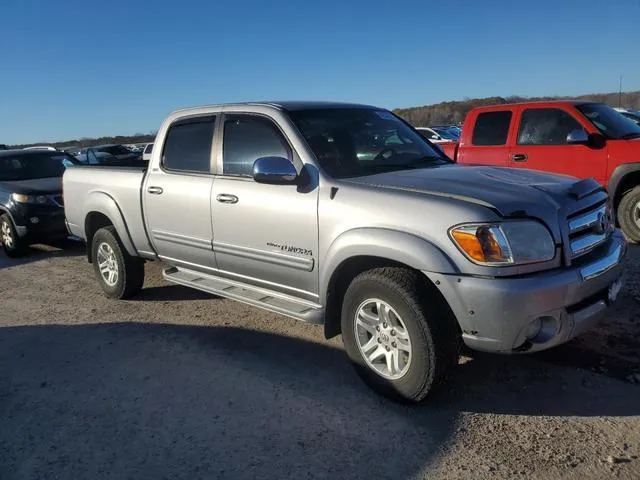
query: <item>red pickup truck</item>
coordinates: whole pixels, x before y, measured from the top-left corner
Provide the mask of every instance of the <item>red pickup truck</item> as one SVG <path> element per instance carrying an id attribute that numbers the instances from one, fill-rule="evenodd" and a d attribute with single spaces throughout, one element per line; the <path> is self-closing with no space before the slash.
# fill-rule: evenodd
<path id="1" fill-rule="evenodd" d="M 581 178 L 593 177 L 607 189 L 613 201 L 618 223 L 627 237 L 636 242 L 640 242 L 640 127 L 605 104 L 580 101 L 556 101 L 508 104 L 477 108 L 470 111 L 465 120 L 459 142 L 439 144 L 449 157 L 461 164 L 475 164 L 517 167 L 569 175 Z"/>

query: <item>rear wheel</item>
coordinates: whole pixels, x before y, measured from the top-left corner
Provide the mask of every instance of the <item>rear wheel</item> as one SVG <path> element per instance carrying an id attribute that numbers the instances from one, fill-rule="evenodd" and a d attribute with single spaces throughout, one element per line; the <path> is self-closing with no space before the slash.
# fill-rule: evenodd
<path id="1" fill-rule="evenodd" d="M 26 253 L 27 245 L 18 235 L 11 219 L 7 214 L 0 215 L 0 242 L 6 255 L 13 258 L 22 256 Z"/>
<path id="2" fill-rule="evenodd" d="M 619 223 L 625 235 L 633 242 L 640 243 L 640 186 L 638 186 L 624 194 L 618 206 L 617 215 Z"/>
<path id="3" fill-rule="evenodd" d="M 413 403 L 421 401 L 444 380 L 458 360 L 459 337 L 455 317 L 437 291 L 417 272 L 401 268 L 381 268 L 365 272 L 356 277 L 347 290 L 342 310 L 342 331 L 345 348 L 359 376 L 374 390 L 394 400 L 406 403 Z"/>
<path id="4" fill-rule="evenodd" d="M 120 241 L 114 226 L 100 228 L 94 235 L 91 248 L 93 266 L 100 285 L 107 296 L 111 298 L 123 299 L 131 297 L 141 290 L 144 280 L 144 263 L 141 258 L 130 256 Z"/>

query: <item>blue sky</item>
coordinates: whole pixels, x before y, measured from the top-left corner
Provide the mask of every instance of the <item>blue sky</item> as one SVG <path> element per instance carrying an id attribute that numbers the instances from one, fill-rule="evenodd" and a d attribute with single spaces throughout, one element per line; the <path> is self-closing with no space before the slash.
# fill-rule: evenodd
<path id="1" fill-rule="evenodd" d="M 362 102 L 390 108 L 422 105 L 468 97 L 523 95 L 575 95 L 583 93 L 617 91 L 619 74 L 625 90 L 640 90 L 640 0 L 591 1 L 450 1 L 308 0 L 149 1 L 3 0 L 0 28 L 0 143 L 19 143 L 155 131 L 168 111 L 187 106 L 232 101 L 275 99 L 317 99 Z"/>

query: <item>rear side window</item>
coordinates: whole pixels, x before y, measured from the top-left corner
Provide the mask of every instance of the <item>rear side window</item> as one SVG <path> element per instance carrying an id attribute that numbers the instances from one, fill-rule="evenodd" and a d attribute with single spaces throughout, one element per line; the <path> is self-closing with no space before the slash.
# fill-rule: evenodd
<path id="1" fill-rule="evenodd" d="M 151 153 L 153 146 L 153 144 L 148 144 L 145 148 L 144 153 L 147 154 Z"/>
<path id="2" fill-rule="evenodd" d="M 489 146 L 505 145 L 507 139 L 510 123 L 512 116 L 512 112 L 508 110 L 500 111 L 484 112 L 479 114 L 475 123 L 472 140 L 472 145 Z"/>
<path id="3" fill-rule="evenodd" d="M 210 157 L 215 117 L 208 116 L 190 119 L 180 120 L 171 125 L 168 131 L 162 155 L 162 166 L 169 170 L 199 173 L 210 173 Z"/>
<path id="4" fill-rule="evenodd" d="M 223 171 L 224 175 L 245 176 L 252 176 L 254 162 L 261 157 L 272 156 L 284 157 L 291 160 L 291 153 L 288 145 L 283 136 L 270 120 L 258 116 L 242 115 L 231 115 L 226 117 L 224 125 L 223 156 Z"/>
<path id="5" fill-rule="evenodd" d="M 520 145 L 559 145 L 566 144 L 567 135 L 572 131 L 577 129 L 584 130 L 579 122 L 569 114 L 561 109 L 551 108 L 542 108 L 538 109 L 528 109 L 523 112 L 520 124 L 517 143 Z"/>

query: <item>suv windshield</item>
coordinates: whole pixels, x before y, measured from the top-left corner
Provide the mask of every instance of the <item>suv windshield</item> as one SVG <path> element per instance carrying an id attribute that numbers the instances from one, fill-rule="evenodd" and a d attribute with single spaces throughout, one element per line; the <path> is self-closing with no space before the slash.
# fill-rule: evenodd
<path id="1" fill-rule="evenodd" d="M 29 154 L 22 153 L 14 155 L 0 155 L 0 181 L 14 181 L 45 178 L 52 177 L 62 177 L 66 167 L 70 165 L 79 163 L 76 159 L 65 153 L 44 151 L 46 152 L 28 153 Z"/>
<path id="2" fill-rule="evenodd" d="M 307 141 L 318 160 L 321 168 L 334 178 L 342 178 L 367 175 L 451 163 L 441 152 L 431 145 L 420 135 L 389 111 L 358 108 L 341 108 L 337 109 L 324 109 L 292 111 L 289 115 Z"/>
<path id="3" fill-rule="evenodd" d="M 623 116 L 612 108 L 603 104 L 582 104 L 575 107 L 585 115 L 590 122 L 604 135 L 608 138 L 615 139 L 628 139 L 640 137 L 640 126 L 636 125 L 633 121 Z"/>
<path id="4" fill-rule="evenodd" d="M 112 155 L 125 155 L 133 153 L 130 151 L 125 147 L 121 145 L 113 145 L 115 146 L 102 147 L 97 149 L 97 151 L 108 153 Z"/>

